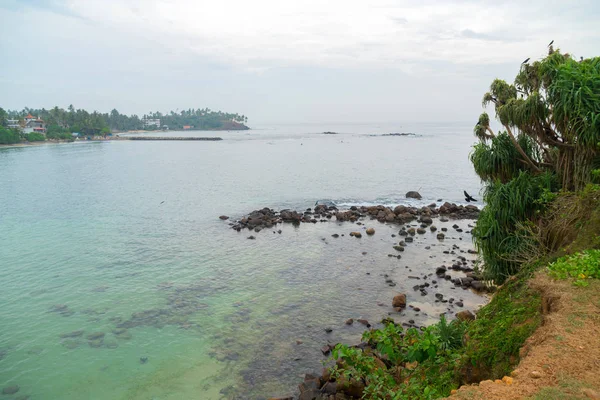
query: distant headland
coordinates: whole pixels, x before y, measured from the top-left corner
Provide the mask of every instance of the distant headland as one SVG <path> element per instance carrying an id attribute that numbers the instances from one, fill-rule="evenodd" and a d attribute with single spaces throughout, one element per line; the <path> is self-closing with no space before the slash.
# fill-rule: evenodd
<path id="1" fill-rule="evenodd" d="M 14 144 L 26 142 L 63 141 L 72 141 L 80 137 L 91 138 L 101 136 L 105 138 L 115 133 L 119 133 L 135 131 L 167 131 L 171 130 L 182 131 L 188 130 L 201 131 L 227 131 L 246 130 L 250 129 L 246 124 L 248 120 L 246 116 L 238 114 L 212 110 L 208 108 L 171 111 L 167 113 L 151 112 L 141 116 L 121 114 L 118 110 L 114 109 L 109 113 L 91 112 L 81 109 L 76 109 L 71 105 L 66 109 L 56 107 L 49 109 L 37 109 L 25 107 L 22 111 L 0 109 L 0 144 Z"/>

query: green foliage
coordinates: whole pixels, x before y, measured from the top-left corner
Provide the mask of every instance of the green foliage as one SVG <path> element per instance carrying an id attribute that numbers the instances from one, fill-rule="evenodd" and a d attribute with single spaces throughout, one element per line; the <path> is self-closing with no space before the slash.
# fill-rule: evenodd
<path id="1" fill-rule="evenodd" d="M 0 127 L 0 144 L 15 144 L 20 142 L 21 138 L 18 132 L 14 130 L 8 129 L 1 126 Z"/>
<path id="2" fill-rule="evenodd" d="M 527 281 L 529 274 L 524 272 L 517 277 L 510 280 L 502 286 L 491 302 L 480 310 L 477 315 L 477 319 L 469 324 L 466 336 L 468 340 L 465 346 L 462 362 L 463 370 L 472 371 L 464 375 L 470 376 L 469 382 L 500 377 L 509 373 L 512 366 L 518 362 L 519 351 L 525 341 L 535 330 L 541 322 L 541 316 L 539 311 L 541 307 L 541 297 L 539 293 L 528 286 Z"/>
<path id="3" fill-rule="evenodd" d="M 31 132 L 33 133 L 26 134 L 25 137 L 27 141 L 32 142 L 36 142 L 45 141 L 46 139 L 45 135 L 35 132 Z"/>
<path id="4" fill-rule="evenodd" d="M 573 283 L 577 286 L 589 286 L 589 279 L 600 279 L 600 250 L 587 250 L 571 255 L 562 257 L 549 265 L 548 269 L 551 276 L 558 279 L 574 279 Z"/>
<path id="5" fill-rule="evenodd" d="M 439 323 L 428 327 L 422 331 L 412 328 L 404 332 L 400 326 L 388 322 L 383 329 L 373 329 L 364 333 L 362 338 L 373 348 L 365 350 L 338 344 L 332 352 L 332 358 L 338 362 L 332 371 L 333 376 L 365 382 L 364 399 L 389 399 L 394 400 L 417 399 L 433 399 L 448 395 L 451 389 L 457 387 L 457 371 L 453 366 L 460 357 L 458 351 L 462 346 L 462 338 L 467 325 L 457 320 L 449 323 L 443 316 Z M 413 363 L 411 369 L 401 368 L 407 363 Z"/>
<path id="6" fill-rule="evenodd" d="M 484 274 L 489 278 L 501 283 L 509 276 L 514 274 L 518 271 L 520 264 L 520 255 L 528 239 L 519 234 L 518 226 L 535 216 L 541 208 L 540 199 L 544 194 L 555 189 L 555 179 L 550 173 L 534 176 L 530 173 L 521 171 L 517 177 L 506 183 L 498 181 L 489 183 L 485 190 L 484 199 L 486 205 L 481 212 L 476 225 L 472 232 L 485 264 Z"/>

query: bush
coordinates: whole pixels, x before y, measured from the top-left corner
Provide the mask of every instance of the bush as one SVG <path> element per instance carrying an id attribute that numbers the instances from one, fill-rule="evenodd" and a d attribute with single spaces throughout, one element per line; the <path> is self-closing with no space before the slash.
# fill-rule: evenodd
<path id="1" fill-rule="evenodd" d="M 15 144 L 20 142 L 21 138 L 18 132 L 14 130 L 8 129 L 0 126 L 0 144 Z"/>
<path id="2" fill-rule="evenodd" d="M 46 139 L 45 135 L 35 132 L 31 132 L 33 133 L 26 134 L 25 137 L 27 141 L 32 142 L 36 142 L 45 141 Z"/>
<path id="3" fill-rule="evenodd" d="M 562 257 L 550 264 L 548 268 L 550 276 L 559 279 L 574 279 L 573 284 L 577 286 L 589 286 L 589 279 L 600 279 L 600 250 L 585 250 L 587 251 L 577 253 L 573 255 Z"/>

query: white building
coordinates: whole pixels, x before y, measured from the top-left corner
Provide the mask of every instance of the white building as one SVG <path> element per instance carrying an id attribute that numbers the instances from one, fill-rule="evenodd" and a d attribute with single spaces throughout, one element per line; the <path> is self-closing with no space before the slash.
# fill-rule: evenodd
<path id="1" fill-rule="evenodd" d="M 7 119 L 7 127 L 10 129 L 16 129 L 21 130 L 21 127 L 18 120 L 14 119 Z"/>
<path id="2" fill-rule="evenodd" d="M 45 135 L 46 129 L 45 122 L 40 118 L 35 118 L 30 114 L 24 118 L 25 122 L 25 126 L 23 129 L 23 133 L 26 134 L 35 132 L 36 133 L 40 133 Z"/>
<path id="3" fill-rule="evenodd" d="M 153 126 L 157 128 L 160 128 L 161 125 L 160 122 L 162 120 L 158 119 L 144 119 L 144 126 L 147 127 L 151 127 Z"/>

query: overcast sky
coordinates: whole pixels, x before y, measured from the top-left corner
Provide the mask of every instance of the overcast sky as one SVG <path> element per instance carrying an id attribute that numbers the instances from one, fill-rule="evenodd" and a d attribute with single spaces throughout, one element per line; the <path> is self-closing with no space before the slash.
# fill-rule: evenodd
<path id="1" fill-rule="evenodd" d="M 481 98 L 494 77 L 512 80 L 524 58 L 541 59 L 549 42 L 578 57 L 600 56 L 600 1 L 529 0 L 525 1 L 488 1 L 302 0 L 0 0 L 0 107 L 7 108 L 69 106 L 107 112 L 114 108 L 127 114 L 204 107 L 245 114 L 252 123 L 471 121 L 481 113 Z"/>

